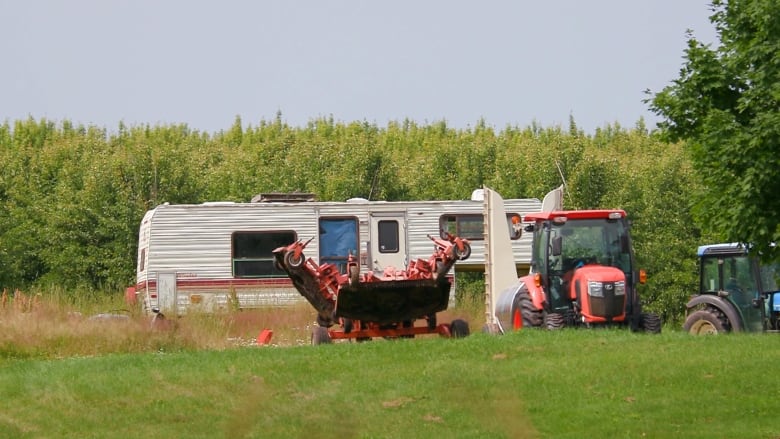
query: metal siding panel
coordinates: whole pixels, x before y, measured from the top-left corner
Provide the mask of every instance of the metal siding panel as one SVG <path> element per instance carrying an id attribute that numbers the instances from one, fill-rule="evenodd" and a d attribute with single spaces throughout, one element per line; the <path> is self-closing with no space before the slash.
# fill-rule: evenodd
<path id="1" fill-rule="evenodd" d="M 369 238 L 369 212 L 407 212 L 407 249 L 411 258 L 427 258 L 434 249 L 428 235 L 439 236 L 439 217 L 445 213 L 482 213 L 482 201 L 456 201 L 378 202 L 365 203 L 315 202 L 297 204 L 285 203 L 247 203 L 200 205 L 160 205 L 146 213 L 139 229 L 139 248 L 147 247 L 147 269 L 137 275 L 138 283 L 147 280 L 147 272 L 174 271 L 184 276 L 211 279 L 232 279 L 231 236 L 234 231 L 295 230 L 299 239 L 316 238 L 307 246 L 306 256 L 318 261 L 319 245 L 317 237 L 319 216 L 358 216 L 361 252 L 367 251 L 366 244 Z M 304 299 L 293 290 L 293 295 L 278 288 L 270 289 L 241 290 L 238 297 L 243 306 L 261 306 L 265 304 L 286 304 L 291 298 Z M 534 199 L 508 199 L 505 203 L 507 213 L 518 213 L 522 215 L 541 210 L 541 201 Z M 520 264 L 530 264 L 531 236 L 527 234 L 512 243 L 515 261 Z M 476 241 L 472 243 L 472 255 L 466 263 L 473 265 L 484 264 L 484 242 Z M 214 291 L 214 298 L 220 305 L 227 301 L 227 295 Z M 185 289 L 179 300 L 189 302 L 189 295 Z"/>
<path id="2" fill-rule="evenodd" d="M 149 271 L 179 271 L 200 277 L 217 278 L 232 278 L 231 233 L 238 231 L 293 230 L 301 237 L 309 237 L 315 235 L 317 228 L 313 209 L 304 214 L 299 207 L 280 207 L 268 205 L 235 204 L 230 206 L 187 205 L 161 206 L 154 218 L 150 236 L 151 247 L 149 253 Z M 307 249 L 316 255 L 317 244 L 313 242 Z"/>

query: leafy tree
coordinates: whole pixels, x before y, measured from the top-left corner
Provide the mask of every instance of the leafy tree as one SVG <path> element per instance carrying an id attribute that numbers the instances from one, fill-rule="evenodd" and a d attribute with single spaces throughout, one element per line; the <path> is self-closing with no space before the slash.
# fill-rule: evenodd
<path id="1" fill-rule="evenodd" d="M 721 43 L 716 48 L 698 41 L 689 31 L 684 64 L 677 79 L 647 100 L 652 111 L 665 118 L 659 125 L 670 140 L 686 140 L 705 188 L 696 198 L 696 212 L 703 224 L 723 240 L 753 243 L 767 259 L 777 259 L 780 254 L 770 243 L 780 239 L 780 166 L 780 52 L 780 0 L 713 0 L 710 20 L 715 26 Z"/>

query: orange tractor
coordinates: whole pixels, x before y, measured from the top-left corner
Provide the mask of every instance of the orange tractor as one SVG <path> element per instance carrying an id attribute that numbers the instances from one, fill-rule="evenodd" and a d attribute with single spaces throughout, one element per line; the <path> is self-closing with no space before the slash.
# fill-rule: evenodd
<path id="1" fill-rule="evenodd" d="M 636 269 L 630 234 L 630 224 L 623 210 L 591 210 L 567 211 L 554 208 L 524 216 L 524 231 L 532 233 L 530 273 L 519 278 L 509 279 L 503 274 L 509 269 L 489 266 L 487 328 L 488 332 L 502 332 L 530 327 L 561 328 L 565 326 L 623 326 L 652 333 L 661 332 L 661 318 L 655 313 L 643 312 L 637 286 L 645 281 L 644 271 Z M 490 240 L 491 245 L 497 247 L 507 238 L 502 236 L 504 228 L 499 225 Z M 499 265 L 504 258 L 498 249 L 490 254 L 491 264 Z M 496 218 L 503 218 L 499 203 L 493 203 L 496 209 L 486 214 Z"/>
<path id="2" fill-rule="evenodd" d="M 472 248 L 467 240 L 446 234 L 446 239 L 429 236 L 434 244 L 434 253 L 427 259 L 412 260 L 404 270 L 388 267 L 380 274 L 369 272 L 361 274 L 357 260 L 351 254 L 348 260 L 345 273 L 341 273 L 335 265 L 327 263 L 319 265 L 310 258 L 306 258 L 303 251 L 310 241 L 299 241 L 273 251 L 277 267 L 287 272 L 297 290 L 317 310 L 317 325 L 312 332 L 312 345 L 329 343 L 334 339 L 353 339 L 361 341 L 377 337 L 391 338 L 402 337 L 413 337 L 419 334 L 439 334 L 444 336 L 461 337 L 469 334 L 468 323 L 458 318 L 449 324 L 437 324 L 436 313 L 445 310 L 449 305 L 451 284 L 448 274 L 456 261 L 468 259 Z M 425 320 L 425 325 L 415 325 L 417 320 Z"/>

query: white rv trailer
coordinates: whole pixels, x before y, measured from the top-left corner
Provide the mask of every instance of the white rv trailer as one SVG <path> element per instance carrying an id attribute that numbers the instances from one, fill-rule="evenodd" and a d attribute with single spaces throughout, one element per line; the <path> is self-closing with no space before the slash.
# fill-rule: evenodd
<path id="1" fill-rule="evenodd" d="M 327 263 L 335 264 L 343 271 L 350 254 L 359 257 L 361 273 L 370 270 L 381 273 L 388 267 L 405 268 L 411 259 L 427 259 L 435 248 L 428 235 L 441 236 L 445 231 L 470 240 L 472 251 L 469 259 L 456 263 L 455 270 L 484 270 L 483 209 L 481 190 L 476 190 L 471 200 L 390 202 L 353 199 L 343 202 L 209 202 L 201 204 L 162 204 L 147 212 L 140 224 L 136 286 L 128 288 L 128 298 L 139 302 L 147 314 L 157 310 L 168 315 L 181 315 L 192 309 L 210 312 L 222 309 L 289 305 L 305 300 L 295 288 L 285 272 L 275 266 L 272 250 L 299 240 L 311 240 L 304 253 L 320 265 Z M 526 213 L 541 211 L 541 203 L 537 198 L 504 200 L 516 268 L 527 270 L 530 263 L 530 237 L 521 236 L 519 221 Z"/>

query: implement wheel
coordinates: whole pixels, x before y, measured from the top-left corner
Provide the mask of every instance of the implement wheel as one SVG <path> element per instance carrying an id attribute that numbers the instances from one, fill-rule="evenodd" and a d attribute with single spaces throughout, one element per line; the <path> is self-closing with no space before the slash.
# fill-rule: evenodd
<path id="1" fill-rule="evenodd" d="M 302 254 L 298 254 L 297 258 L 294 251 L 290 251 L 285 254 L 284 260 L 288 267 L 296 268 L 300 267 L 303 263 L 304 258 Z"/>
<path id="2" fill-rule="evenodd" d="M 312 345 L 329 344 L 332 342 L 330 335 L 327 328 L 320 326 L 314 326 L 312 333 L 312 337 L 311 341 Z"/>
<path id="3" fill-rule="evenodd" d="M 457 260 L 465 260 L 469 258 L 471 253 L 471 247 L 469 243 L 465 242 L 463 244 L 463 249 L 461 249 L 456 245 L 453 246 L 452 251 L 453 258 Z"/>
<path id="4" fill-rule="evenodd" d="M 462 338 L 468 336 L 470 333 L 469 326 L 467 322 L 461 319 L 456 319 L 451 322 L 450 327 L 450 333 L 453 338 Z"/>

